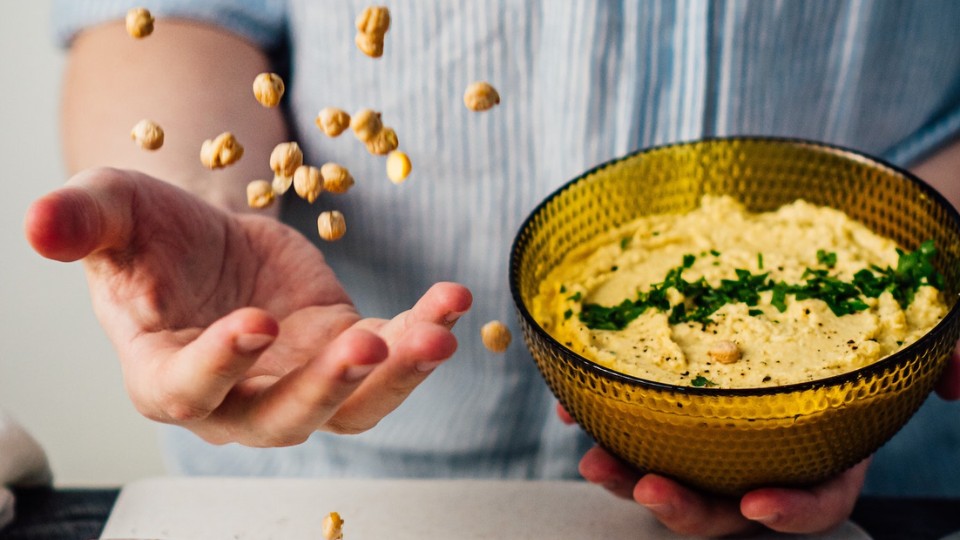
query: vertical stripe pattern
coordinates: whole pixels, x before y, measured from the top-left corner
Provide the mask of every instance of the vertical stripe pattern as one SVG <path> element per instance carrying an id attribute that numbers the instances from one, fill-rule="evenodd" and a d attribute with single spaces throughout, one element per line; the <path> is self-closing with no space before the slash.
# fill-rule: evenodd
<path id="1" fill-rule="evenodd" d="M 377 428 L 354 438 L 317 434 L 309 443 L 294 448 L 267 450 L 207 446 L 179 430 L 167 437 L 173 464 L 184 472 L 319 475 L 572 477 L 589 441 L 576 430 L 560 426 L 552 411 L 553 401 L 520 341 L 506 281 L 508 249 L 521 220 L 543 197 L 586 168 L 641 147 L 707 136 L 739 134 L 774 135 L 818 139 L 905 161 L 920 156 L 960 131 L 960 2 L 872 0 L 559 0 L 384 0 L 393 18 L 382 59 L 368 59 L 354 47 L 354 18 L 368 3 L 361 0 L 219 0 L 211 3 L 154 0 L 155 9 L 223 24 L 267 47 L 275 46 L 285 24 L 293 47 L 289 99 L 297 137 L 314 165 L 333 160 L 350 168 L 358 184 L 348 195 L 324 195 L 313 207 L 293 200 L 283 216 L 313 239 L 316 213 L 332 207 L 346 214 L 348 233 L 339 243 L 319 245 L 365 316 L 389 317 L 409 307 L 434 281 L 455 280 L 469 286 L 475 295 L 475 308 L 458 324 L 459 352 Z M 312 125 L 318 109 L 328 106 L 378 109 L 413 161 L 413 173 L 401 187 L 386 181 L 383 158 L 369 155 L 350 133 L 329 140 Z M 66 43 L 78 29 L 123 11 L 126 1 L 58 0 L 57 36 Z M 492 318 L 511 322 L 516 341 L 504 357 L 494 357 L 481 346 L 478 328 Z M 503 101 L 493 111 L 474 114 L 462 105 L 463 89 L 475 80 L 487 80 L 499 89 Z"/>

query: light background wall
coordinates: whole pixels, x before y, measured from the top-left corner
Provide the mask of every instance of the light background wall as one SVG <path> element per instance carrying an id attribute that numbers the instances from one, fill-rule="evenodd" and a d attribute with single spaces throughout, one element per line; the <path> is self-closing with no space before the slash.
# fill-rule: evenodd
<path id="1" fill-rule="evenodd" d="M 65 54 L 55 46 L 49 24 L 50 0 L 17 0 L 5 4 L 0 23 L 0 221 L 0 406 L 23 424 L 46 449 L 58 485 L 118 485 L 140 478 L 163 473 L 155 425 L 138 415 L 125 395 L 116 355 L 92 313 L 81 264 L 61 264 L 43 259 L 34 253 L 23 236 L 23 219 L 30 202 L 65 182 L 58 137 L 59 84 Z"/>

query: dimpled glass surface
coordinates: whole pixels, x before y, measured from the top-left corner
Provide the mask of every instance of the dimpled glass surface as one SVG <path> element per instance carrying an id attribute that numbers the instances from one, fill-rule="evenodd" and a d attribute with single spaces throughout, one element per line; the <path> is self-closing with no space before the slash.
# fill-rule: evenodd
<path id="1" fill-rule="evenodd" d="M 860 154 L 811 142 L 778 139 L 736 138 L 706 140 L 648 149 L 602 165 L 569 182 L 537 207 L 518 233 L 511 252 L 510 282 L 524 338 L 545 380 L 562 405 L 598 443 L 641 471 L 655 471 L 707 491 L 735 495 L 763 485 L 809 485 L 829 478 L 872 454 L 907 422 L 933 388 L 957 340 L 960 317 L 957 294 L 960 289 L 960 217 L 940 195 L 907 173 Z M 527 307 L 545 276 L 572 248 L 601 232 L 644 215 L 691 211 L 704 194 L 729 194 L 743 202 L 750 211 L 768 211 L 798 199 L 839 209 L 910 251 L 931 237 L 939 250 L 935 263 L 945 278 L 949 313 L 937 327 L 906 349 L 863 369 L 824 380 L 776 388 L 726 389 L 670 386 L 622 375 L 582 358 L 555 341 L 532 319 Z"/>

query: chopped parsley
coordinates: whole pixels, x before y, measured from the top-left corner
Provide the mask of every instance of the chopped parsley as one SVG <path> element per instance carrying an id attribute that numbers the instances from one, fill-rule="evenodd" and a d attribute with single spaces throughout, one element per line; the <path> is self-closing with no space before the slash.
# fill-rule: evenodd
<path id="1" fill-rule="evenodd" d="M 696 322 L 705 326 L 713 322 L 710 316 L 726 304 L 741 303 L 751 307 L 758 306 L 761 292 L 772 291 L 770 304 L 781 313 L 787 310 L 787 295 L 793 295 L 797 300 L 816 299 L 823 301 L 835 315 L 841 316 L 855 313 L 869 308 L 863 297 L 874 298 L 888 290 L 903 308 L 910 304 L 920 286 L 929 285 L 939 289 L 943 289 L 943 277 L 935 269 L 932 262 L 936 252 L 933 241 L 928 239 L 916 251 L 908 253 L 898 249 L 899 259 L 896 269 L 873 266 L 856 273 L 850 282 L 844 281 L 823 268 L 806 269 L 800 283 L 791 284 L 770 279 L 768 273 L 755 274 L 746 269 L 735 269 L 736 279 L 722 279 L 719 286 L 713 286 L 702 277 L 695 281 L 684 280 L 683 272 L 694 265 L 697 256 L 689 254 L 683 255 L 681 265 L 670 269 L 662 282 L 651 285 L 648 291 L 638 293 L 635 299 L 626 299 L 613 307 L 584 302 L 578 318 L 588 328 L 598 330 L 621 330 L 647 310 L 652 309 L 667 313 L 669 324 Z M 830 269 L 836 264 L 836 253 L 821 250 L 816 251 L 818 263 Z M 668 289 L 674 289 L 683 296 L 683 301 L 671 307 L 667 294 Z M 747 314 L 754 316 L 764 314 L 761 309 L 750 309 Z M 578 291 L 569 300 L 580 301 L 582 296 Z M 762 267 L 762 255 L 758 255 L 758 266 Z"/>
<path id="2" fill-rule="evenodd" d="M 576 302 L 581 300 L 582 298 L 582 292 L 578 291 L 572 295 L 568 298 L 568 300 Z"/>
<path id="3" fill-rule="evenodd" d="M 701 375 L 699 375 L 690 381 L 690 385 L 696 387 L 708 387 L 717 386 L 717 383 L 714 382 Z"/>
<path id="4" fill-rule="evenodd" d="M 837 254 L 834 252 L 829 252 L 829 253 L 822 249 L 819 249 L 816 254 L 817 259 L 818 263 L 825 266 L 829 268 L 833 268 L 836 264 L 837 260 Z"/>
<path id="5" fill-rule="evenodd" d="M 763 261 L 763 257 L 762 253 L 758 253 L 757 256 L 757 261 L 758 269 L 762 270 L 764 267 Z"/>
<path id="6" fill-rule="evenodd" d="M 629 245 L 631 240 L 630 237 L 626 237 L 620 240 L 620 248 L 623 250 L 627 249 Z"/>

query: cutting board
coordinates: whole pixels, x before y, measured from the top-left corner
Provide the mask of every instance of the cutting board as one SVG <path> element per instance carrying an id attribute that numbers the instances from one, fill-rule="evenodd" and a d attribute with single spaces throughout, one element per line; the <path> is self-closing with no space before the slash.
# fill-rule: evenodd
<path id="1" fill-rule="evenodd" d="M 396 480 L 161 477 L 138 481 L 124 486 L 103 532 L 102 538 L 146 538 L 168 540 L 323 540 L 321 524 L 323 517 L 334 510 L 344 519 L 344 540 L 399 540 L 608 539 L 678 540 L 683 538 L 664 529 L 648 511 L 632 502 L 615 498 L 597 486 L 575 481 L 420 480 Z M 847 523 L 833 533 L 808 538 L 822 540 L 870 539 L 855 524 Z M 780 539 L 781 535 L 761 535 L 756 539 Z"/>

